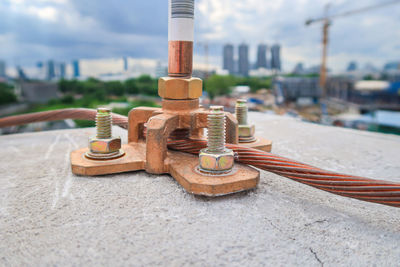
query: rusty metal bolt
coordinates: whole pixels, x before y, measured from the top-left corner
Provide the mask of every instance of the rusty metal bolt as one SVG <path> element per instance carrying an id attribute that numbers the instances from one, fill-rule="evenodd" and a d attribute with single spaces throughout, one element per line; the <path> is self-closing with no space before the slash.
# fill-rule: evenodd
<path id="1" fill-rule="evenodd" d="M 225 114 L 222 106 L 213 106 L 210 108 L 210 112 L 208 116 L 208 129 L 207 148 L 201 150 L 199 154 L 199 167 L 201 171 L 206 172 L 212 174 L 217 174 L 229 172 L 233 168 L 234 162 L 234 153 L 232 150 L 225 148 Z"/>
<path id="2" fill-rule="evenodd" d="M 96 129 L 97 133 L 95 137 L 89 137 L 89 150 L 86 154 L 86 157 L 93 159 L 110 159 L 122 156 L 124 154 L 121 148 L 121 137 L 112 137 L 112 119 L 111 110 L 107 108 L 98 108 L 96 116 Z"/>
<path id="3" fill-rule="evenodd" d="M 255 137 L 254 136 L 255 132 L 255 128 L 254 124 L 248 124 L 247 118 L 248 108 L 247 104 L 247 100 L 243 99 L 238 99 L 236 102 L 235 111 L 237 120 L 238 120 L 239 142 L 251 142 L 255 141 Z"/>

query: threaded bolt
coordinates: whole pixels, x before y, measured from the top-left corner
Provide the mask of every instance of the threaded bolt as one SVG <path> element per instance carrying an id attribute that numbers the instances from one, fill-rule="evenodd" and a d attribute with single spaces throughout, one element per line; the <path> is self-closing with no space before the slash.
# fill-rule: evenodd
<path id="1" fill-rule="evenodd" d="M 225 114 L 222 106 L 212 106 L 209 113 L 207 117 L 208 125 L 208 131 L 207 148 L 200 150 L 199 157 L 199 170 L 210 175 L 216 175 L 228 173 L 231 171 L 234 165 L 234 152 L 230 149 L 225 148 Z"/>
<path id="2" fill-rule="evenodd" d="M 247 100 L 243 99 L 237 99 L 235 107 L 236 118 L 237 118 L 239 126 L 240 125 L 247 125 L 247 115 L 248 111 Z"/>
<path id="3" fill-rule="evenodd" d="M 220 153 L 224 152 L 225 148 L 225 114 L 223 110 L 223 106 L 210 106 L 210 112 L 207 118 L 208 124 L 208 132 L 207 147 L 207 151 L 214 153 Z"/>
<path id="4" fill-rule="evenodd" d="M 99 108 L 97 109 L 96 120 L 97 136 L 95 136 L 99 139 L 108 139 L 112 137 L 112 119 L 111 110 L 108 108 Z"/>

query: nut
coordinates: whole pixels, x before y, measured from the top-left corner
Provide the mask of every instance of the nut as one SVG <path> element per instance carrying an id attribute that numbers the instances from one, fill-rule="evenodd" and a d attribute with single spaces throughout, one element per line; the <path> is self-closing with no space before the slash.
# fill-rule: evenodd
<path id="1" fill-rule="evenodd" d="M 158 82 L 158 93 L 160 97 L 167 99 L 195 99 L 199 98 L 202 94 L 202 80 L 198 78 L 187 78 L 165 77 L 161 77 Z"/>
<path id="2" fill-rule="evenodd" d="M 200 169 L 207 172 L 226 172 L 231 170 L 234 164 L 234 153 L 233 151 L 229 149 L 225 149 L 225 151 L 221 153 L 212 153 L 207 151 L 207 149 L 202 149 L 199 155 Z"/>
<path id="3" fill-rule="evenodd" d="M 89 142 L 89 146 L 90 152 L 95 153 L 100 153 L 104 154 L 118 152 L 121 148 L 121 138 L 119 137 L 115 137 L 107 139 L 101 139 L 93 137 L 94 138 L 90 138 Z"/>
<path id="4" fill-rule="evenodd" d="M 239 135 L 239 137 L 253 137 L 255 133 L 255 128 L 254 124 L 252 125 L 238 125 Z"/>

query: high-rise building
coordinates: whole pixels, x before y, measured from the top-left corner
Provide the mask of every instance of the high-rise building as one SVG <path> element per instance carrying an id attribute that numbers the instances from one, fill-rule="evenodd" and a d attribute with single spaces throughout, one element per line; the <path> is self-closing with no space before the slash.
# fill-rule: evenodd
<path id="1" fill-rule="evenodd" d="M 26 76 L 24 69 L 23 71 L 22 67 L 18 66 L 16 67 L 17 69 L 18 79 L 23 80 L 28 80 L 27 74 Z"/>
<path id="2" fill-rule="evenodd" d="M 229 44 L 226 44 L 223 48 L 223 69 L 228 70 L 229 74 L 233 74 L 234 72 L 234 49 L 233 45 Z"/>
<path id="3" fill-rule="evenodd" d="M 292 72 L 295 74 L 300 74 L 304 73 L 304 68 L 303 63 L 299 62 L 299 64 L 298 62 Z"/>
<path id="4" fill-rule="evenodd" d="M 0 61 L 0 78 L 5 78 L 6 76 L 6 65 L 5 61 Z"/>
<path id="5" fill-rule="evenodd" d="M 47 80 L 51 80 L 55 78 L 55 66 L 54 61 L 50 60 L 47 63 Z"/>
<path id="6" fill-rule="evenodd" d="M 280 45 L 276 44 L 271 47 L 271 68 L 277 70 L 281 70 L 280 50 Z"/>
<path id="7" fill-rule="evenodd" d="M 352 61 L 348 64 L 347 71 L 353 71 L 357 70 L 357 63 L 354 61 Z"/>
<path id="8" fill-rule="evenodd" d="M 238 71 L 240 75 L 244 76 L 248 76 L 249 70 L 248 46 L 249 45 L 242 43 L 244 44 L 239 45 L 239 54 L 238 67 Z"/>
<path id="9" fill-rule="evenodd" d="M 60 79 L 64 79 L 65 77 L 66 71 L 66 67 L 65 63 L 60 63 L 59 68 L 59 77 Z"/>
<path id="10" fill-rule="evenodd" d="M 76 78 L 80 77 L 80 73 L 79 60 L 75 60 L 72 62 L 73 72 L 73 77 Z"/>
<path id="11" fill-rule="evenodd" d="M 268 68 L 267 60 L 267 56 L 268 46 L 264 44 L 259 44 L 257 50 L 257 55 L 256 68 Z"/>

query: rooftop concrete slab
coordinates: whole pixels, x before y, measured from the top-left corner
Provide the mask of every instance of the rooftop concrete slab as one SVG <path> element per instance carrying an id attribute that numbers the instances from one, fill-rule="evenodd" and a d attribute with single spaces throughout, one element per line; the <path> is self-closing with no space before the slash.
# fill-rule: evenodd
<path id="1" fill-rule="evenodd" d="M 218 265 L 243 266 L 277 265 L 338 266 L 394 266 L 400 263 L 400 209 L 346 198 L 327 193 L 262 170 L 260 185 L 254 190 L 217 198 L 197 197 L 186 193 L 169 175 L 149 175 L 144 171 L 98 177 L 77 177 L 70 172 L 69 153 L 73 150 L 87 145 L 87 136 L 94 134 L 94 129 L 69 130 L 0 136 L 0 265 L 6 266 L 37 265 L 107 265 L 118 266 L 123 265 L 214 266 Z M 250 119 L 257 125 L 256 134 L 273 140 L 273 153 L 329 170 L 400 182 L 400 137 L 396 136 L 309 124 L 288 118 L 250 112 Z M 114 131 L 126 141 L 127 134 L 125 130 L 114 127 Z"/>

